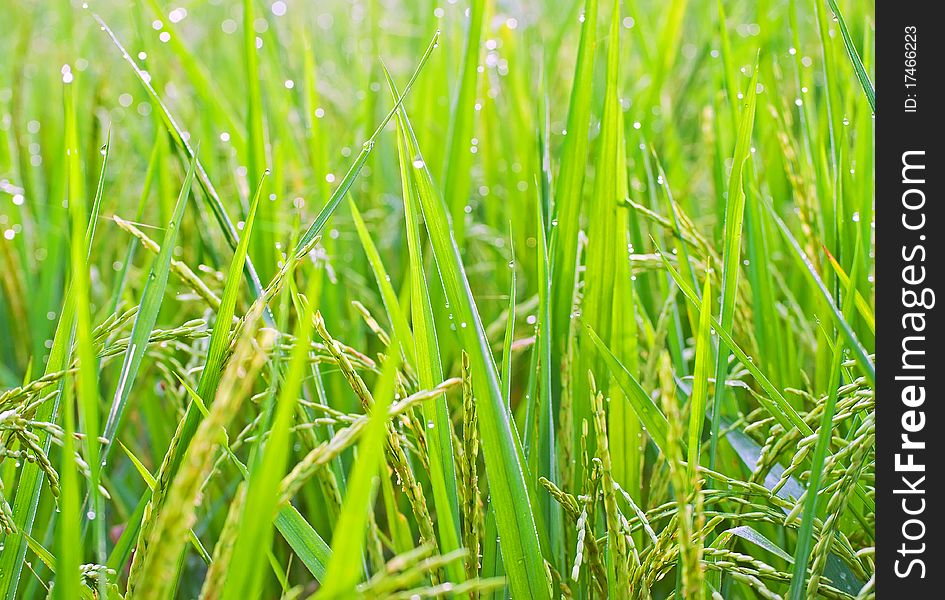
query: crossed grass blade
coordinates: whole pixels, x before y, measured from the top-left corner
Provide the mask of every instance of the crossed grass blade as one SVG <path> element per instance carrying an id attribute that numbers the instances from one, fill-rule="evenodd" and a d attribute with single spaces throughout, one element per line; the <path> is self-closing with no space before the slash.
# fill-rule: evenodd
<path id="1" fill-rule="evenodd" d="M 536 598 L 548 598 L 550 591 L 543 564 L 538 535 L 525 476 L 520 444 L 506 410 L 496 365 L 487 336 L 475 303 L 444 205 L 422 156 L 405 111 L 398 112 L 399 135 L 404 139 L 400 147 L 406 150 L 417 192 L 416 198 L 426 222 L 430 243 L 449 303 L 457 314 L 459 338 L 470 356 L 476 394 L 479 400 L 480 430 L 487 472 L 489 477 L 498 533 L 504 541 L 502 552 L 506 573 L 513 595 Z"/>

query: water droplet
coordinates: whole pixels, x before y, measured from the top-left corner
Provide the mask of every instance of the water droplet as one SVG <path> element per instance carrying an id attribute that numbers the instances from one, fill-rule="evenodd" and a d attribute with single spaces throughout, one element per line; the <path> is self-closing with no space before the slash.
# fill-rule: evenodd
<path id="1" fill-rule="evenodd" d="M 420 169 L 424 167 L 425 163 L 422 157 L 418 156 L 412 161 L 412 164 L 415 168 Z"/>

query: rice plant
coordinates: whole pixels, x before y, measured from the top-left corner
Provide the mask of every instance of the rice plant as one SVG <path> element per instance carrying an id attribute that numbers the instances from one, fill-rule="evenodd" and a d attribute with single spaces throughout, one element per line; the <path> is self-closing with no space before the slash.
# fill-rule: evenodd
<path id="1" fill-rule="evenodd" d="M 873 8 L 851 0 L 622 0 L 337 0 L 326 2 L 251 0 L 28 0 L 5 3 L 0 73 L 0 598 L 516 598 L 806 598 L 857 599 L 874 597 L 874 368 Z"/>

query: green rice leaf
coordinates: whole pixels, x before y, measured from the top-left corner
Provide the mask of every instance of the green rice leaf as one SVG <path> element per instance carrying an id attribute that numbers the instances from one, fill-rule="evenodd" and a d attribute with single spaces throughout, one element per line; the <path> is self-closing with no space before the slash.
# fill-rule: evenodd
<path id="1" fill-rule="evenodd" d="M 514 597 L 549 598 L 550 590 L 542 562 L 540 546 L 521 457 L 520 442 L 514 433 L 499 381 L 498 370 L 466 274 L 444 205 L 421 154 L 417 141 L 404 111 L 400 111 L 400 135 L 404 137 L 403 147 L 407 149 L 420 207 L 425 219 L 432 249 L 448 300 L 456 313 L 460 340 L 470 357 L 475 391 L 477 395 L 480 431 L 487 472 L 490 481 L 499 535 L 505 541 L 502 550 L 506 573 Z"/>
<path id="2" fill-rule="evenodd" d="M 567 118 L 567 134 L 563 144 L 557 181 L 553 220 L 558 225 L 552 231 L 550 244 L 553 267 L 553 318 L 557 329 L 566 331 L 574 300 L 575 277 L 578 260 L 578 234 L 580 227 L 581 197 L 586 167 L 591 108 L 594 56 L 597 39 L 598 0 L 584 0 L 583 17 Z M 556 353 L 563 353 L 563 348 L 556 348 Z"/>
<path id="3" fill-rule="evenodd" d="M 76 126 L 74 85 L 66 85 L 64 89 L 65 117 L 66 127 L 65 142 L 67 173 L 67 195 L 71 220 L 71 286 L 74 293 L 76 352 L 80 362 L 79 372 L 75 378 L 75 392 L 71 386 L 66 385 L 62 422 L 64 463 L 61 468 L 61 509 L 73 517 L 65 520 L 56 532 L 56 584 L 54 588 L 54 598 L 64 600 L 78 597 L 81 584 L 80 567 L 85 552 L 79 520 L 74 518 L 80 513 L 80 479 L 75 461 L 77 454 L 75 435 L 76 429 L 75 416 L 77 396 L 80 411 L 88 403 L 97 403 L 97 385 L 94 358 L 90 345 L 89 284 L 88 266 L 84 252 L 85 238 L 83 230 L 86 206 L 83 194 Z"/>
<path id="4" fill-rule="evenodd" d="M 827 0 L 827 4 L 832 12 L 841 34 L 846 51 L 855 72 L 858 80 L 866 96 L 872 111 L 875 112 L 876 108 L 875 90 L 872 84 L 857 50 L 843 15 L 840 10 L 836 0 Z"/>
<path id="5" fill-rule="evenodd" d="M 712 351 L 711 327 L 710 322 L 712 314 L 711 301 L 711 277 L 707 276 L 705 282 L 702 294 L 699 323 L 696 338 L 695 365 L 693 375 L 693 385 L 690 397 L 690 411 L 688 435 L 688 450 L 687 461 L 690 480 L 695 477 L 695 471 L 700 462 L 700 455 L 703 427 L 706 416 L 705 409 L 708 396 L 708 386 L 711 369 Z"/>
<path id="6" fill-rule="evenodd" d="M 739 124 L 733 159 L 733 164 L 728 184 L 726 201 L 723 240 L 722 300 L 720 310 L 720 324 L 730 334 L 733 330 L 741 257 L 742 228 L 745 206 L 745 190 L 744 175 L 751 153 L 751 140 L 756 111 L 759 63 L 756 59 Z M 712 469 L 716 461 L 720 419 L 727 387 L 717 383 L 714 389 L 710 444 L 709 464 Z M 728 375 L 728 350 L 724 344 L 719 344 L 716 359 L 715 382 L 725 382 Z"/>
<path id="7" fill-rule="evenodd" d="M 594 345 L 607 366 L 611 374 L 625 395 L 631 407 L 645 428 L 650 437 L 661 451 L 666 452 L 668 423 L 666 417 L 627 369 L 614 355 L 592 328 L 585 323 L 584 328 L 585 332 Z"/>
<path id="8" fill-rule="evenodd" d="M 361 576 L 361 558 L 364 547 L 368 516 L 376 491 L 375 479 L 383 457 L 388 408 L 393 400 L 395 379 L 400 362 L 400 354 L 392 351 L 384 365 L 383 370 L 372 396 L 375 400 L 368 423 L 362 435 L 357 458 L 348 481 L 347 491 L 332 541 L 331 552 L 322 586 L 316 595 L 319 599 L 350 598 Z"/>
<path id="9" fill-rule="evenodd" d="M 404 208 L 409 263 L 414 354 L 421 386 L 429 390 L 443 380 L 444 375 L 429 288 L 425 271 L 420 230 L 421 211 L 405 136 L 400 133 L 397 137 L 398 153 Z M 429 441 L 430 477 L 437 517 L 437 527 L 441 549 L 448 552 L 460 548 L 459 498 L 450 415 L 445 396 L 441 395 L 422 404 L 423 417 L 428 427 L 427 437 Z M 464 575 L 457 563 L 448 567 L 451 576 L 461 581 Z M 385 68 L 385 74 L 393 96 L 397 95 L 392 79 Z M 403 128 L 402 117 L 398 114 L 398 132 Z"/>
<path id="10" fill-rule="evenodd" d="M 288 505 L 283 505 L 276 516 L 275 523 L 281 534 L 311 574 L 319 581 L 324 581 L 327 565 L 330 559 L 331 551 L 328 545 L 295 507 Z"/>
<path id="11" fill-rule="evenodd" d="M 443 178 L 443 199 L 448 207 L 456 243 L 462 248 L 465 236 L 465 208 L 467 204 L 472 160 L 472 155 L 469 151 L 469 141 L 472 136 L 479 68 L 480 43 L 486 6 L 485 0 L 471 0 L 468 15 L 469 19 L 463 51 L 463 57 L 458 90 L 454 98 L 447 138 L 447 152 Z"/>
<path id="12" fill-rule="evenodd" d="M 189 198 L 196 167 L 196 154 L 190 164 L 177 200 L 172 218 L 167 225 L 159 254 L 152 263 L 151 271 L 146 282 L 132 330 L 129 344 L 124 356 L 116 390 L 111 403 L 103 434 L 107 441 L 104 453 L 107 459 L 111 444 L 115 439 L 125 410 L 159 313 L 163 302 L 171 261 L 177 238 Z"/>

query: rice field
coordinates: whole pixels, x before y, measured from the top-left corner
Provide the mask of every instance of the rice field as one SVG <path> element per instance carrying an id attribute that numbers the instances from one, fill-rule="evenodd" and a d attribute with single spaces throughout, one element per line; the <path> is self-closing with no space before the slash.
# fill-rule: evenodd
<path id="1" fill-rule="evenodd" d="M 874 368 L 873 6 L 849 0 L 542 0 L 207 0 L 27 0 L 4 2 L 0 66 L 0 595 L 5 599 L 483 598 L 863 599 L 874 597 Z"/>

